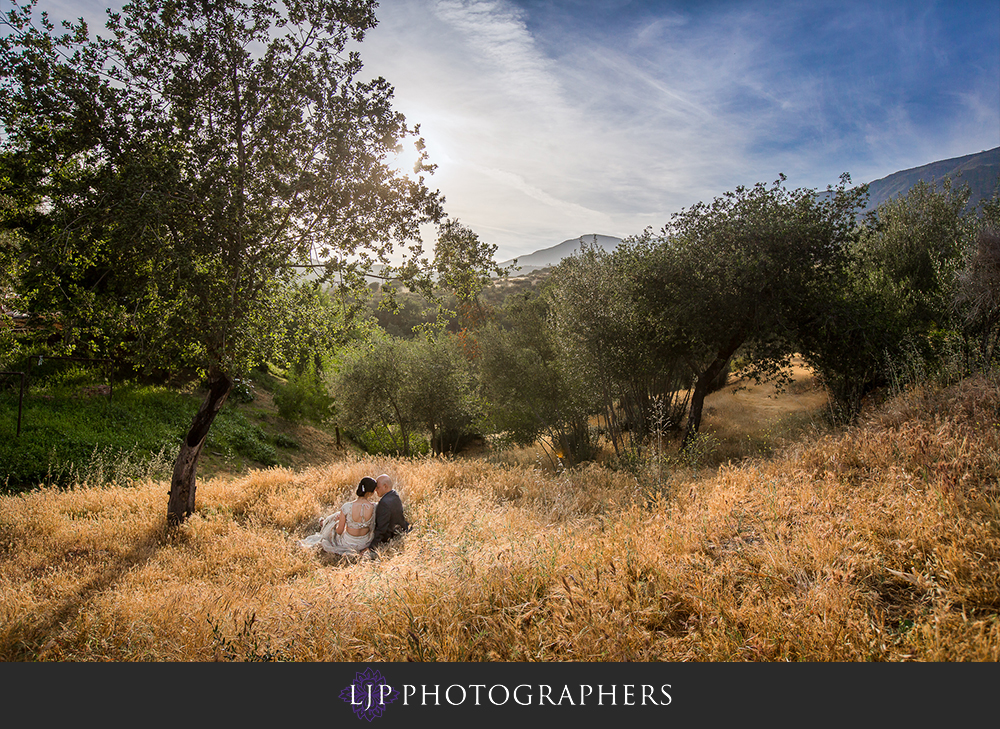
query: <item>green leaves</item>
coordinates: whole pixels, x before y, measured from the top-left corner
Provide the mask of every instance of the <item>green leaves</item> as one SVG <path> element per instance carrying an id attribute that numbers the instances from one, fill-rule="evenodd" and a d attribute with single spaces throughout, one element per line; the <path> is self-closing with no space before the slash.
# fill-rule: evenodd
<path id="1" fill-rule="evenodd" d="M 5 228 L 22 230 L 20 293 L 30 311 L 55 315 L 63 324 L 63 348 L 126 357 L 144 368 L 205 373 L 213 387 L 179 458 L 185 463 L 172 486 L 171 523 L 178 523 L 194 508 L 194 474 L 201 443 L 234 376 L 261 362 L 289 329 L 278 307 L 294 266 L 327 265 L 328 278 L 349 290 L 359 287 L 376 263 L 387 264 L 399 249 L 410 260 L 420 259 L 420 226 L 442 220 L 441 196 L 390 165 L 399 141 L 417 134 L 392 107 L 392 87 L 384 79 L 360 80 L 361 57 L 346 50 L 349 39 L 360 40 L 376 23 L 373 0 L 214 0 L 210 2 L 134 0 L 107 18 L 108 37 L 91 39 L 83 21 L 57 36 L 51 24 L 33 25 L 34 2 L 6 14 L 0 47 L 3 137 L 0 141 L 0 177 L 16 180 L 18 220 L 5 221 Z"/>
<path id="2" fill-rule="evenodd" d="M 477 298 L 484 287 L 489 284 L 492 275 L 502 276 L 506 272 L 495 263 L 496 246 L 485 243 L 470 229 L 454 219 L 448 219 L 439 226 L 434 258 L 437 284 L 448 288 L 453 291 L 461 302 L 469 302 Z"/>
<path id="3" fill-rule="evenodd" d="M 474 374 L 456 337 L 445 332 L 408 339 L 376 335 L 366 342 L 360 342 L 345 350 L 331 384 L 343 424 L 363 431 L 382 427 L 399 438 L 394 449 L 404 455 L 410 455 L 412 434 L 419 429 L 429 433 L 436 453 L 454 446 L 457 440 L 476 431 L 480 424 L 483 406 L 476 393 Z"/>
<path id="4" fill-rule="evenodd" d="M 360 39 L 375 23 L 373 1 L 175 3 L 168 0 L 136 0 L 108 18 L 109 38 L 90 40 L 83 23 L 64 36 L 32 27 L 31 5 L 10 12 L 7 24 L 13 32 L 0 45 L 9 69 L 3 81 L 13 100 L 3 117 L 10 134 L 3 147 L 22 189 L 33 193 L 34 221 L 29 242 L 35 255 L 29 279 L 41 282 L 31 306 L 74 316 L 86 331 L 113 310 L 126 313 L 131 334 L 118 336 L 141 362 L 197 355 L 199 368 L 238 372 L 261 358 L 260 323 L 268 319 L 268 298 L 293 264 L 329 260 L 331 273 L 348 265 L 355 274 L 337 282 L 354 286 L 376 261 L 388 262 L 396 246 L 419 244 L 419 225 L 441 219 L 440 197 L 418 181 L 391 170 L 388 164 L 400 140 L 416 134 L 391 106 L 392 88 L 384 79 L 360 82 L 361 57 L 345 50 L 349 38 Z"/>
<path id="5" fill-rule="evenodd" d="M 818 370 L 831 393 L 836 415 L 847 421 L 858 414 L 863 398 L 878 388 L 901 382 L 899 372 L 919 370 L 926 375 L 939 368 L 957 338 L 947 330 L 961 328 L 960 322 L 953 321 L 953 304 L 959 282 L 958 273 L 964 261 L 976 226 L 974 211 L 967 210 L 968 190 L 955 187 L 946 179 L 939 187 L 920 182 L 904 195 L 883 203 L 863 221 L 842 258 L 838 277 L 819 293 L 825 302 L 813 326 L 800 334 L 801 351 Z"/>

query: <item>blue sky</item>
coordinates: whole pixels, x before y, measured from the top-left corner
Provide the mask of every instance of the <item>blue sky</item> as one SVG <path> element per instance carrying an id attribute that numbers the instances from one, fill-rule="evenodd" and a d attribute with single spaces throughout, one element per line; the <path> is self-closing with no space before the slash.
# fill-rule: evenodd
<path id="1" fill-rule="evenodd" d="M 1000 2 L 867 1 L 862 2 L 713 0 L 694 2 L 604 0 L 380 0 L 378 25 L 359 47 L 368 73 L 385 77 L 395 86 L 397 107 L 420 128 L 437 171 L 429 181 L 447 197 L 446 210 L 499 248 L 498 259 L 526 254 L 590 232 L 623 237 L 663 225 L 673 212 L 741 185 L 772 181 L 784 172 L 790 185 L 825 188 L 846 171 L 856 183 L 871 181 L 899 170 L 1000 146 Z M 55 15 L 86 16 L 96 31 L 104 20 L 100 1 L 40 1 Z"/>

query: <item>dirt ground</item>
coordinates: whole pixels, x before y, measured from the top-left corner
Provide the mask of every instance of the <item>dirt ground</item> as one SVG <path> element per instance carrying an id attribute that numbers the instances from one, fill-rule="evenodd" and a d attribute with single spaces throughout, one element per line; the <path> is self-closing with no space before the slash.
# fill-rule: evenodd
<path id="1" fill-rule="evenodd" d="M 821 409 L 827 405 L 828 397 L 813 372 L 801 358 L 794 358 L 790 371 L 791 381 L 782 393 L 778 391 L 775 383 L 757 384 L 751 379 L 734 375 L 726 387 L 707 396 L 705 403 L 705 415 L 722 412 L 732 409 L 741 409 L 759 423 L 779 420 L 788 414 Z"/>

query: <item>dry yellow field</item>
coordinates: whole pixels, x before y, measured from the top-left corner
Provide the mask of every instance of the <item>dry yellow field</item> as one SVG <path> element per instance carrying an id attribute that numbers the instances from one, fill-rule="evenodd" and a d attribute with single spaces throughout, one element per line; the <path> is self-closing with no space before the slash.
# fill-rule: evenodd
<path id="1" fill-rule="evenodd" d="M 783 419 L 806 411 L 774 402 L 774 409 L 748 407 L 755 393 L 712 395 L 706 428 L 716 428 L 720 451 L 742 441 L 719 425 L 728 418 L 756 424 L 746 458 L 733 451 L 718 465 L 687 467 L 673 460 L 659 474 L 613 472 L 595 464 L 557 474 L 529 465 L 511 465 L 480 458 L 407 460 L 348 458 L 300 469 L 273 469 L 205 480 L 198 487 L 198 513 L 175 534 L 165 532 L 166 483 L 50 490 L 0 497 L 0 661 L 326 661 L 997 661 L 1000 657 L 1000 387 L 993 379 L 975 379 L 946 390 L 924 389 L 900 396 L 853 427 L 837 431 L 781 430 Z M 301 549 L 296 542 L 346 498 L 362 475 L 393 474 L 415 529 L 378 561 L 337 558 Z M 820 407 L 819 393 L 804 385 L 796 396 Z"/>

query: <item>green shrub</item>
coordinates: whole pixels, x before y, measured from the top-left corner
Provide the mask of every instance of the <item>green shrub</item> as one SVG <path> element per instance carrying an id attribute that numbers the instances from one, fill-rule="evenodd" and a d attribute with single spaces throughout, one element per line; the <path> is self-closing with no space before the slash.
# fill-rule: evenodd
<path id="1" fill-rule="evenodd" d="M 367 453 L 373 455 L 399 455 L 402 451 L 402 441 L 397 428 L 391 429 L 385 426 L 378 426 L 365 430 L 347 429 L 345 434 Z M 430 444 L 427 439 L 411 433 L 409 438 L 411 455 L 426 455 L 430 453 Z"/>
<path id="2" fill-rule="evenodd" d="M 278 465 L 276 448 L 271 444 L 265 431 L 258 425 L 252 423 L 241 413 L 230 408 L 224 408 L 217 417 L 209 433 L 205 446 L 211 450 L 218 450 L 230 457 L 237 454 L 266 466 Z"/>
<path id="3" fill-rule="evenodd" d="M 287 383 L 276 385 L 274 392 L 274 402 L 280 416 L 288 420 L 298 421 L 304 419 L 322 424 L 330 418 L 333 401 L 320 374 L 313 363 L 309 363 L 300 374 L 291 369 L 288 373 Z"/>
<path id="4" fill-rule="evenodd" d="M 275 442 L 278 447 L 289 449 L 298 449 L 302 446 L 295 438 L 284 433 L 278 433 L 275 437 Z"/>
<path id="5" fill-rule="evenodd" d="M 247 380 L 239 378 L 235 378 L 228 399 L 237 403 L 246 404 L 255 400 L 256 396 L 255 389 L 253 383 Z"/>

